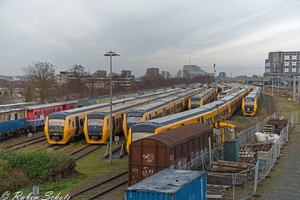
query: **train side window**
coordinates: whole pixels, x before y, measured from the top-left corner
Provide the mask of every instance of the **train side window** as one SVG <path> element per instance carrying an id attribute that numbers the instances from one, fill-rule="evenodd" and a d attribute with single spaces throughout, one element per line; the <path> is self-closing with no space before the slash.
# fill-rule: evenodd
<path id="1" fill-rule="evenodd" d="M 186 124 L 181 124 L 181 126 L 184 126 Z"/>
<path id="2" fill-rule="evenodd" d="M 71 120 L 69 120 L 69 127 L 71 124 Z"/>
<path id="3" fill-rule="evenodd" d="M 84 120 L 82 119 L 80 119 L 80 126 L 83 126 L 84 124 Z"/>
<path id="4" fill-rule="evenodd" d="M 74 121 L 72 121 L 72 126 L 75 127 L 74 125 Z"/>
<path id="5" fill-rule="evenodd" d="M 197 121 L 197 123 L 200 123 L 200 118 L 198 118 Z"/>
<path id="6" fill-rule="evenodd" d="M 15 113 L 15 120 L 18 119 L 18 115 L 19 114 Z"/>
<path id="7" fill-rule="evenodd" d="M 37 114 L 36 110 L 34 113 L 35 117 Z"/>
<path id="8" fill-rule="evenodd" d="M 201 123 L 204 123 L 204 117 L 201 117 Z"/>
<path id="9" fill-rule="evenodd" d="M 8 114 L 8 118 L 7 121 L 10 121 L 11 120 L 11 116 L 12 115 Z"/>

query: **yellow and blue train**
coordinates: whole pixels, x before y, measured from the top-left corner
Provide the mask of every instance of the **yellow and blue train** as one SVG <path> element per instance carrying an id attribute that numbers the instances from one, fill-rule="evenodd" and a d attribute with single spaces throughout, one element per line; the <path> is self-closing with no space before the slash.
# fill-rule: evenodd
<path id="1" fill-rule="evenodd" d="M 88 113 L 100 111 L 109 107 L 111 103 L 102 103 L 98 104 L 76 108 L 69 110 L 57 112 L 48 115 L 45 121 L 44 133 L 49 144 L 65 144 L 74 139 L 78 137 L 84 137 L 83 130 L 84 122 L 85 118 Z M 123 99 L 111 102 L 113 106 L 123 105 L 123 104 L 138 100 L 135 98 L 126 98 L 128 99 Z"/>
<path id="2" fill-rule="evenodd" d="M 192 109 L 200 107 L 215 100 L 216 100 L 216 96 L 218 92 L 218 88 L 208 88 L 208 89 L 202 92 L 201 93 L 194 96 L 189 99 L 188 109 Z"/>
<path id="3" fill-rule="evenodd" d="M 84 133 L 83 129 L 85 120 L 87 115 L 94 112 L 98 112 L 109 108 L 110 103 L 99 103 L 101 104 L 96 104 L 88 106 L 81 107 L 70 110 L 53 113 L 48 116 L 45 121 L 45 125 L 44 130 L 47 140 L 48 144 L 65 144 L 74 139 L 80 137 L 84 137 Z M 140 102 L 146 100 L 149 95 L 148 94 L 137 97 L 117 100 L 112 102 L 113 108 L 134 102 Z M 153 101 L 157 101 L 159 97 L 155 97 L 151 95 L 150 99 Z M 120 123 L 122 128 L 122 120 L 115 123 Z M 174 93 L 170 93 L 171 96 Z"/>
<path id="4" fill-rule="evenodd" d="M 253 89 L 247 96 L 243 98 L 242 103 L 242 111 L 244 116 L 248 116 L 252 117 L 256 115 L 258 108 L 258 101 L 260 97 L 261 89 L 260 87 L 256 86 Z"/>
<path id="5" fill-rule="evenodd" d="M 133 125 L 129 130 L 126 147 L 129 153 L 129 147 L 132 142 L 142 138 L 147 137 L 151 135 L 157 134 L 189 124 L 196 123 L 202 123 L 214 126 L 217 122 L 221 122 L 229 118 L 233 112 L 240 108 L 241 102 L 244 97 L 250 93 L 250 87 L 246 87 L 230 95 L 233 98 L 229 99 L 223 99 L 216 101 L 214 101 L 201 107 L 181 112 L 176 114 L 170 115 L 156 119 Z M 215 146 L 219 145 L 216 142 Z"/>
<path id="6" fill-rule="evenodd" d="M 217 100 L 219 100 L 224 97 L 229 95 L 241 89 L 242 88 L 236 87 L 234 88 L 229 89 L 222 91 L 220 91 L 217 96 Z"/>
<path id="7" fill-rule="evenodd" d="M 161 99 L 157 97 L 150 100 L 143 101 L 139 101 L 135 102 L 130 105 L 126 106 L 114 107 L 112 110 L 112 134 L 116 135 L 120 133 L 124 130 L 124 124 L 127 124 L 127 113 L 134 109 L 144 109 L 140 106 L 156 105 L 152 111 L 149 118 L 146 117 L 146 119 L 161 117 L 169 113 L 178 112 L 182 111 L 187 109 L 187 104 L 188 100 L 191 96 L 196 94 L 202 90 L 196 89 L 188 89 L 181 93 L 175 95 L 180 100 L 176 101 L 173 97 L 168 99 Z M 102 144 L 106 142 L 110 135 L 110 110 L 106 109 L 99 112 L 95 112 L 87 114 L 84 125 L 84 133 L 87 143 L 92 144 Z M 159 101 L 167 101 L 172 103 L 164 110 L 162 110 L 166 113 L 159 112 L 162 111 L 157 105 L 164 106 L 163 104 L 156 103 Z M 125 138 L 127 138 L 127 131 L 124 132 Z"/>

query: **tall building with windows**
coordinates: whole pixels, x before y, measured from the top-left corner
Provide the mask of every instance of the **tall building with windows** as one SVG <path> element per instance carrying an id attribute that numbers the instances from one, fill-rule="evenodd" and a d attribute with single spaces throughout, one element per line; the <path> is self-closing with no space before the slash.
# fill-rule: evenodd
<path id="1" fill-rule="evenodd" d="M 122 70 L 121 72 L 121 76 L 124 78 L 131 78 L 131 71 L 129 70 Z"/>
<path id="2" fill-rule="evenodd" d="M 59 74 L 56 75 L 56 81 L 59 85 L 66 84 L 69 80 L 69 72 L 67 71 L 60 71 Z"/>
<path id="3" fill-rule="evenodd" d="M 299 76 L 300 74 L 300 66 L 299 61 L 300 63 L 300 51 L 279 51 L 277 52 L 269 52 L 268 57 L 269 58 L 265 60 L 265 71 L 264 76 L 295 76 L 293 75 Z"/>
<path id="4" fill-rule="evenodd" d="M 159 68 L 149 68 L 146 70 L 146 74 L 149 75 L 154 75 L 155 76 L 159 74 Z"/>
<path id="5" fill-rule="evenodd" d="M 222 79 L 227 78 L 227 76 L 225 72 L 219 72 L 219 76 L 217 77 L 222 78 L 224 78 Z"/>
<path id="6" fill-rule="evenodd" d="M 192 78 L 193 78 L 197 76 L 203 76 L 208 75 L 206 71 L 202 70 L 201 67 L 200 67 L 196 65 L 184 65 L 183 68 L 183 72 L 187 72 L 191 79 Z"/>

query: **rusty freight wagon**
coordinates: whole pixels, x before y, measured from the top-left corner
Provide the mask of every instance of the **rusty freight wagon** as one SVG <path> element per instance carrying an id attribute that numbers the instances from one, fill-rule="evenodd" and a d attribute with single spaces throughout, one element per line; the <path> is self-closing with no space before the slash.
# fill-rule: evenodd
<path id="1" fill-rule="evenodd" d="M 132 142 L 130 146 L 129 163 L 129 180 L 128 185 L 132 185 L 166 168 L 176 169 L 180 169 L 198 155 L 200 154 L 201 150 L 208 149 L 209 147 L 209 136 L 211 139 L 211 144 L 212 146 L 213 134 L 213 129 L 208 125 L 196 123 L 180 127 L 181 128 L 174 129 L 158 134 L 154 135 Z M 197 165 L 192 162 L 189 168 L 195 168 Z"/>

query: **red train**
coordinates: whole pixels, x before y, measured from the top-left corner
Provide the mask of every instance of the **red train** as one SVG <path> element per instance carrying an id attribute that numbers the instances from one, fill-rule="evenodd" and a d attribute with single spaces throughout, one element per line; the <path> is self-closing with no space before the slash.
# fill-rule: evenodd
<path id="1" fill-rule="evenodd" d="M 56 112 L 75 108 L 77 100 L 72 101 L 58 102 L 53 103 L 37 105 L 27 106 L 22 106 L 11 108 L 0 110 L 0 135 L 7 135 L 13 133 L 18 133 L 34 131 L 40 128 L 44 127 L 45 120 L 48 115 L 54 112 Z"/>

